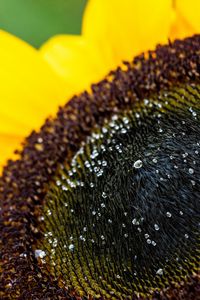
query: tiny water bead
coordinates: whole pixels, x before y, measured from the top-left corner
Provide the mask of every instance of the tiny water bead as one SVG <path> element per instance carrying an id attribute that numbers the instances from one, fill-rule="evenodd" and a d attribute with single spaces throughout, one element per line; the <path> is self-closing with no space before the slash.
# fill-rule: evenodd
<path id="1" fill-rule="evenodd" d="M 135 105 L 134 109 L 125 111 L 113 116 L 111 120 L 106 120 L 102 127 L 97 127 L 75 155 L 72 160 L 63 164 L 50 188 L 45 200 L 45 205 L 43 211 L 43 238 L 37 245 L 45 251 L 45 264 L 49 266 L 55 278 L 61 278 L 68 288 L 72 290 L 76 287 L 78 292 L 83 290 L 85 295 L 92 293 L 97 296 L 100 292 L 104 297 L 117 299 L 131 296 L 134 291 L 141 295 L 149 295 L 150 292 L 165 286 L 177 278 L 181 279 L 192 272 L 191 267 L 195 270 L 198 264 L 198 243 L 199 203 L 198 199 L 200 182 L 199 177 L 200 173 L 199 160 L 196 153 L 200 136 L 199 121 L 199 103 L 193 104 L 196 114 L 195 118 L 191 119 L 189 107 L 191 94 L 199 97 L 199 90 L 191 87 L 187 89 L 178 89 L 159 95 L 159 101 L 151 98 Z M 173 97 L 177 99 L 178 106 L 174 107 Z M 81 285 L 76 285 L 79 280 Z"/>
<path id="2" fill-rule="evenodd" d="M 47 255 L 46 254 L 43 250 L 38 249 L 36 250 L 35 251 L 35 257 L 37 258 L 40 257 L 38 258 L 43 258 Z"/>
<path id="3" fill-rule="evenodd" d="M 70 251 L 74 250 L 74 245 L 72 244 L 69 245 L 69 250 L 72 250 Z"/>
<path id="4" fill-rule="evenodd" d="M 154 227 L 157 232 L 159 229 L 160 229 L 158 225 L 156 224 L 154 224 Z"/>
<path id="5" fill-rule="evenodd" d="M 194 169 L 193 168 L 189 168 L 189 173 L 192 175 L 194 173 Z"/>
<path id="6" fill-rule="evenodd" d="M 138 169 L 142 167 L 143 164 L 141 160 L 137 160 L 136 162 L 135 160 L 133 167 L 134 165 L 134 168 Z"/>
<path id="7" fill-rule="evenodd" d="M 163 275 L 163 269 L 158 269 L 156 273 L 156 274 L 161 275 Z"/>
<path id="8" fill-rule="evenodd" d="M 172 214 L 169 212 L 167 212 L 166 215 L 168 218 L 171 218 Z"/>

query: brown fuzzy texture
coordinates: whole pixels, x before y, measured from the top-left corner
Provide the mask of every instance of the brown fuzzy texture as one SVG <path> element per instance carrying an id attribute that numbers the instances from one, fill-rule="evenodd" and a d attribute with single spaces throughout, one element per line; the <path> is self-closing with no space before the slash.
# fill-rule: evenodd
<path id="1" fill-rule="evenodd" d="M 132 107 L 134 103 L 162 90 L 185 83 L 200 82 L 200 34 L 165 46 L 158 46 L 156 50 L 135 58 L 132 63 L 126 63 L 126 71 L 118 69 L 110 74 L 106 79 L 97 84 L 92 86 L 92 94 L 86 92 L 75 97 L 62 108 L 60 108 L 55 119 L 48 119 L 38 133 L 34 132 L 26 139 L 23 150 L 18 161 L 9 161 L 0 180 L 0 203 L 1 263 L 0 299 L 41 299 L 72 299 L 64 288 L 59 287 L 52 277 L 39 267 L 32 248 L 34 241 L 40 236 L 37 227 L 37 219 L 46 191 L 46 184 L 51 180 L 55 173 L 59 162 L 70 159 L 79 148 L 81 142 L 85 140 L 96 124 L 101 125 L 105 119 L 125 108 Z M 153 299 L 200 299 L 200 283 L 197 274 L 187 282 L 183 282 L 178 287 L 172 286 L 161 293 L 155 294 Z"/>

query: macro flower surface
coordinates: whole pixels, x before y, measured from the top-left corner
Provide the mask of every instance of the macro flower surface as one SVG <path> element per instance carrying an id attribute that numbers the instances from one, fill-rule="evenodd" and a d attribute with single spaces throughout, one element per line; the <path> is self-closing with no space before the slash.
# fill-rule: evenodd
<path id="1" fill-rule="evenodd" d="M 58 104 L 62 104 L 70 98 L 70 94 L 78 93 L 58 111 L 56 117 L 47 119 L 40 130 L 32 132 L 26 140 L 17 160 L 8 162 L 0 179 L 0 200 L 1 266 L 0 299 L 9 299 L 170 299 L 192 300 L 198 299 L 200 284 L 199 272 L 200 210 L 199 198 L 200 184 L 199 178 L 200 128 L 200 35 L 195 35 L 182 40 L 176 40 L 139 55 L 137 53 L 159 42 L 165 43 L 165 38 L 179 35 L 183 37 L 198 30 L 198 22 L 194 15 L 190 23 L 188 17 L 193 12 L 187 7 L 188 1 L 168 1 L 156 2 L 152 24 L 147 26 L 146 33 L 138 32 L 138 44 L 132 33 L 120 30 L 129 28 L 133 22 L 131 8 L 135 13 L 133 30 L 140 25 L 139 15 L 149 11 L 149 2 L 132 6 L 134 1 L 124 1 L 123 12 L 118 1 L 90 1 L 85 14 L 82 37 L 55 37 L 37 51 L 25 45 L 23 54 L 20 50 L 18 56 L 32 62 L 32 70 L 42 69 L 35 81 L 28 64 L 23 65 L 21 76 L 16 79 L 15 87 L 23 99 L 25 119 L 28 123 L 28 114 L 25 100 L 33 81 L 35 85 L 31 96 L 36 99 L 33 105 L 35 112 L 42 100 L 44 105 L 50 104 L 44 115 L 52 113 Z M 24 44 L 2 32 L 2 38 L 13 46 Z M 43 117 L 42 112 L 36 116 L 34 127 L 37 129 Z M 19 83 L 26 78 L 27 82 L 21 90 Z M 162 35 L 157 25 L 163 20 Z M 105 76 L 109 69 L 119 65 L 119 67 Z M 101 81 L 89 87 L 90 83 L 103 77 Z M 10 64 L 10 69 L 14 65 L 19 67 L 20 61 Z M 108 18 L 112 12 L 117 20 Z M 90 22 L 92 14 L 94 19 L 93 28 Z M 8 102 L 13 98 L 4 94 Z M 52 95 L 57 98 L 51 104 Z M 147 43 L 145 34 L 150 37 Z M 120 38 L 121 48 L 117 47 Z M 101 62 L 99 66 L 95 65 L 96 61 Z M 85 88 L 88 92 L 79 93 Z M 78 65 L 71 64 L 74 59 Z M 5 112 L 10 110 L 4 106 Z"/>
<path id="2" fill-rule="evenodd" d="M 33 132 L 27 139 L 19 160 L 8 163 L 0 180 L 1 198 L 1 250 L 2 258 L 1 299 L 96 299 L 198 299 L 199 289 L 199 193 L 200 187 L 199 150 L 199 118 L 200 106 L 199 68 L 200 36 L 196 36 L 161 47 L 147 54 L 139 56 L 92 87 L 92 93 L 84 93 L 74 98 L 58 111 L 57 118 L 47 120 L 39 132 Z"/>
<path id="3" fill-rule="evenodd" d="M 89 88 L 91 84 L 101 79 L 111 70 L 122 64 L 123 60 L 130 60 L 135 55 L 153 48 L 159 43 L 166 43 L 168 39 L 181 38 L 200 32 L 199 19 L 199 0 L 179 0 L 175 1 L 167 0 L 139 1 L 125 0 L 122 5 L 121 1 L 89 0 L 83 18 L 82 36 L 71 36 L 63 35 L 54 37 L 44 44 L 39 51 L 5 32 L 1 31 L 0 35 L 1 53 L 1 98 L 5 100 L 0 103 L 1 120 L 0 125 L 0 141 L 1 145 L 0 154 L 0 163 L 2 167 L 8 158 L 13 157 L 13 151 L 33 129 L 38 129 L 45 118 L 56 113 L 58 106 L 63 104 L 73 95 Z"/>

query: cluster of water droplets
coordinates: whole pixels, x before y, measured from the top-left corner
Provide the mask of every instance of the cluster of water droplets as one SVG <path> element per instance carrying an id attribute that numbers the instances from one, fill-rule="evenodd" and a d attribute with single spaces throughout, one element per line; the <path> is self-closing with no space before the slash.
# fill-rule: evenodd
<path id="1" fill-rule="evenodd" d="M 81 250 L 85 256 L 88 251 L 92 251 L 93 255 L 104 255 L 105 262 L 112 265 L 115 250 L 119 247 L 118 243 L 120 238 L 121 247 L 125 247 L 130 254 L 131 262 L 124 263 L 124 273 L 132 271 L 132 265 L 140 264 L 140 251 L 135 249 L 136 245 L 132 243 L 137 235 L 138 242 L 147 253 L 153 253 L 151 249 L 162 248 L 163 239 L 161 237 L 165 229 L 161 223 L 160 213 L 167 226 L 177 218 L 173 213 L 173 202 L 161 211 L 156 218 L 148 218 L 147 214 L 138 203 L 130 202 L 131 207 L 124 207 L 129 202 L 120 202 L 121 200 L 113 198 L 118 188 L 113 180 L 112 189 L 109 185 L 114 164 L 111 160 L 115 161 L 122 167 L 126 166 L 127 176 L 131 176 L 131 190 L 135 189 L 135 182 L 141 178 L 145 172 L 151 176 L 156 188 L 163 185 L 169 186 L 173 183 L 173 179 L 179 171 L 177 161 L 182 161 L 184 170 L 191 178 L 190 182 L 192 186 L 196 185 L 193 175 L 198 167 L 195 158 L 199 156 L 200 141 L 196 141 L 191 149 L 178 153 L 167 153 L 165 159 L 169 167 L 166 167 L 165 172 L 161 172 L 162 160 L 162 138 L 169 139 L 169 144 L 177 139 L 177 134 L 168 132 L 162 121 L 164 108 L 168 106 L 168 100 L 162 103 L 144 98 L 143 112 L 139 109 L 133 114 L 129 112 L 121 116 L 115 115 L 110 121 L 106 121 L 101 129 L 97 128 L 82 145 L 69 164 L 67 163 L 61 167 L 61 171 L 55 182 L 53 193 L 49 193 L 47 206 L 43 217 L 49 231 L 45 232 L 44 237 L 47 243 L 46 249 L 39 249 L 35 250 L 35 256 L 44 260 L 48 255 L 53 260 L 61 250 L 67 252 L 65 260 L 72 255 L 78 255 Z M 132 149 L 130 133 L 134 126 L 138 128 L 143 124 L 145 116 L 151 109 L 155 127 L 156 139 L 160 137 L 160 144 L 153 144 L 149 138 L 147 150 L 142 144 L 141 137 L 136 137 L 137 144 Z M 165 272 L 163 267 L 155 259 L 156 263 L 155 267 L 152 271 L 155 276 L 162 276 Z M 189 111 L 195 120 L 198 116 L 196 111 L 190 106 Z M 187 133 L 184 129 L 185 121 L 183 121 L 183 129 L 178 135 L 184 139 Z M 179 211 L 179 217 L 183 219 L 186 212 L 183 207 Z M 183 232 L 184 239 L 188 240 L 191 232 Z M 116 273 L 115 276 L 117 280 L 124 276 L 120 273 Z M 117 217 L 114 212 L 118 211 L 121 204 L 121 212 Z M 148 200 L 148 191 L 145 191 L 144 199 Z M 131 148 L 133 152 L 132 158 L 128 154 Z M 137 276 L 139 270 L 135 270 L 132 275 Z M 114 233 L 115 229 L 119 231 L 115 236 L 109 233 Z M 62 230 L 58 229 L 59 221 L 62 225 Z M 55 211 L 58 204 L 62 207 Z M 111 209 L 113 202 L 117 206 Z M 60 221 L 63 216 L 67 221 Z M 165 258 L 165 263 L 169 260 Z M 63 235 L 60 237 L 61 230 Z M 127 161 L 123 159 L 128 157 Z"/>

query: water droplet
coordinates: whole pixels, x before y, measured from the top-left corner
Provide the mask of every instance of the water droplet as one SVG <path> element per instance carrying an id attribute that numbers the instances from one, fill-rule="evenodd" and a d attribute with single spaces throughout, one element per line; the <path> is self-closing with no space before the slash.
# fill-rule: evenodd
<path id="1" fill-rule="evenodd" d="M 48 208 L 47 214 L 50 215 L 52 214 L 50 210 Z"/>
<path id="2" fill-rule="evenodd" d="M 140 114 L 139 113 L 135 113 L 136 118 L 139 119 L 140 118 Z"/>
<path id="3" fill-rule="evenodd" d="M 70 251 L 73 251 L 75 246 L 72 244 L 70 244 L 68 248 L 69 248 Z"/>
<path id="4" fill-rule="evenodd" d="M 195 118 L 197 115 L 198 114 L 194 111 L 193 110 L 192 114 Z"/>
<path id="5" fill-rule="evenodd" d="M 172 216 L 170 212 L 168 212 L 167 211 L 166 216 L 170 218 Z"/>
<path id="6" fill-rule="evenodd" d="M 163 269 L 158 269 L 156 273 L 156 274 L 161 275 L 163 275 Z"/>
<path id="7" fill-rule="evenodd" d="M 105 161 L 102 161 L 102 166 L 105 166 L 103 167 L 107 166 L 107 161 L 103 160 Z"/>
<path id="8" fill-rule="evenodd" d="M 42 259 L 42 257 L 43 259 L 46 255 L 45 251 L 38 249 L 36 250 L 35 251 L 35 257 L 38 258 L 38 257 Z"/>
<path id="9" fill-rule="evenodd" d="M 132 220 L 132 224 L 135 225 L 139 225 L 139 221 L 135 218 Z"/>
<path id="10" fill-rule="evenodd" d="M 83 238 L 82 234 L 79 238 L 80 238 L 80 241 L 81 239 L 84 243 L 86 240 L 84 236 Z"/>
<path id="11" fill-rule="evenodd" d="M 127 133 L 127 131 L 124 127 L 123 129 L 122 127 L 121 132 L 123 134 Z"/>
<path id="12" fill-rule="evenodd" d="M 129 119 L 126 117 L 124 117 L 123 120 L 124 124 L 128 124 L 129 123 Z"/>
<path id="13" fill-rule="evenodd" d="M 142 167 L 143 163 L 141 160 L 137 160 L 136 162 L 135 160 L 133 167 L 134 165 L 134 168 L 138 169 Z"/>
<path id="14" fill-rule="evenodd" d="M 107 196 L 105 192 L 103 192 L 102 195 L 103 198 L 106 198 Z"/>
<path id="15" fill-rule="evenodd" d="M 190 168 L 189 169 L 189 174 L 192 174 L 190 175 L 194 174 L 194 169 Z"/>
<path id="16" fill-rule="evenodd" d="M 154 224 L 154 227 L 157 232 L 160 228 L 157 224 Z"/>

